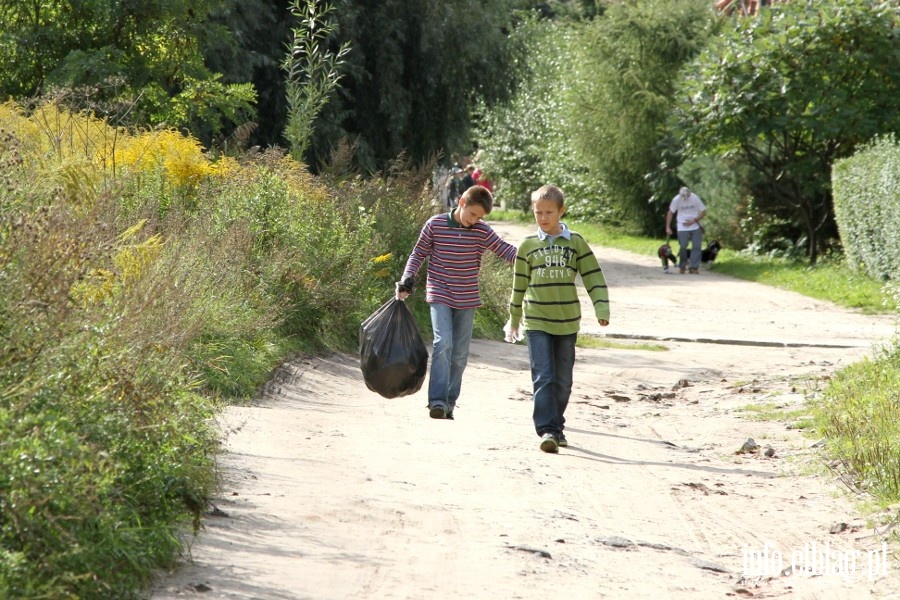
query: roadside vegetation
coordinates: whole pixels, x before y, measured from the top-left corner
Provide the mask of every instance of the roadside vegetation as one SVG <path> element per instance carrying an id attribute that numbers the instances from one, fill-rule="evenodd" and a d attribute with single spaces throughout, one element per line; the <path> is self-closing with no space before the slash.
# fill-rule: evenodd
<path id="1" fill-rule="evenodd" d="M 898 458 L 897 441 L 900 437 L 900 405 L 897 400 L 897 391 L 900 387 L 900 350 L 895 344 L 873 359 L 861 361 L 838 372 L 830 382 L 817 406 L 816 427 L 826 439 L 828 452 L 838 463 L 838 469 L 844 480 L 853 490 L 875 496 L 883 505 L 900 502 L 900 462 Z"/>
<path id="2" fill-rule="evenodd" d="M 225 403 L 252 398 L 274 368 L 292 353 L 354 349 L 359 323 L 390 295 L 405 258 L 396 249 L 410 249 L 432 206 L 425 189 L 431 171 L 398 164 L 395 171 L 378 177 L 316 178 L 283 151 L 250 152 L 238 157 L 209 157 L 195 140 L 173 130 L 127 131 L 50 104 L 28 113 L 11 103 L 0 106 L 0 511 L 0 598 L 126 598 L 139 595 L 155 571 L 180 557 L 184 531 L 197 527 L 216 484 L 217 414 Z"/>

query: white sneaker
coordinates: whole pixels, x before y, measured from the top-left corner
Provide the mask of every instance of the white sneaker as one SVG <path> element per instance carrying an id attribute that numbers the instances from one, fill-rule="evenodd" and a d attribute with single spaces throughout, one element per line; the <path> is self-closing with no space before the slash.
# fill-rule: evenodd
<path id="1" fill-rule="evenodd" d="M 550 433 L 545 433 L 542 437 L 540 448 L 543 452 L 552 453 L 557 453 L 559 444 L 554 434 Z"/>

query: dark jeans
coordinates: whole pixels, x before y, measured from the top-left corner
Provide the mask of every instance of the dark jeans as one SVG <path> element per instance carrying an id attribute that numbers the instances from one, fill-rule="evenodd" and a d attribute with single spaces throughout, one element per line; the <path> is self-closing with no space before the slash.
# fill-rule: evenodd
<path id="1" fill-rule="evenodd" d="M 565 420 L 564 413 L 567 407 L 572 388 L 575 353 L 575 345 L 577 334 L 563 335 L 554 335 L 535 330 L 526 330 L 527 336 L 533 386 L 533 419 L 536 431 L 539 436 L 549 432 L 558 435 L 563 432 Z"/>

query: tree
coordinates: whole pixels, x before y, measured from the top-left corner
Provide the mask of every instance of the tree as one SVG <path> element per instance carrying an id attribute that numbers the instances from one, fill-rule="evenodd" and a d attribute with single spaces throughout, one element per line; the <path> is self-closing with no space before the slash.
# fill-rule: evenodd
<path id="1" fill-rule="evenodd" d="M 511 207 L 530 210 L 530 192 L 547 183 L 558 185 L 566 192 L 569 214 L 596 217 L 608 211 L 602 200 L 603 185 L 594 174 L 585 169 L 583 157 L 572 142 L 583 125 L 583 113 L 576 110 L 575 81 L 582 72 L 585 25 L 568 21 L 533 18 L 522 22 L 511 35 L 510 41 L 518 50 L 513 65 L 513 75 L 518 84 L 508 101 L 489 107 L 483 104 L 475 114 L 475 138 L 484 155 L 478 162 L 497 184 L 496 194 Z"/>
<path id="2" fill-rule="evenodd" d="M 282 68 L 286 44 L 290 43 L 292 20 L 289 10 L 290 0 L 223 0 L 222 4 L 211 13 L 201 39 L 201 50 L 206 67 L 212 72 L 222 74 L 222 82 L 226 84 L 250 83 L 256 92 L 256 113 L 254 121 L 232 132 L 232 137 L 226 140 L 227 149 L 251 144 L 266 147 L 283 143 L 283 134 L 287 111 L 284 72 Z"/>
<path id="3" fill-rule="evenodd" d="M 715 43 L 708 46 L 692 65 L 677 96 L 676 127 L 688 154 L 737 154 L 755 172 L 754 201 L 759 210 L 790 223 L 797 241 L 806 241 L 806 253 L 812 263 L 836 234 L 829 174 L 834 160 L 850 156 L 858 145 L 881 133 L 900 132 L 900 52 L 900 7 L 895 2 L 874 0 L 796 0 L 767 9 L 754 19 L 734 19 Z"/>
<path id="4" fill-rule="evenodd" d="M 663 160 L 660 144 L 664 141 L 676 85 L 681 67 L 701 51 L 714 29 L 712 8 L 692 0 L 650 0 L 639 2 L 622 2 L 610 6 L 602 19 L 595 20 L 585 53 L 591 77 L 582 77 L 583 89 L 576 96 L 583 122 L 574 139 L 586 164 L 605 184 L 609 200 L 625 220 L 635 223 L 646 231 L 659 231 L 661 220 L 660 208 L 647 202 L 654 198 L 671 198 L 677 189 L 654 189 L 652 176 Z M 668 164 L 666 169 L 672 173 L 678 164 Z"/>
<path id="5" fill-rule="evenodd" d="M 220 74 L 212 72 L 205 65 L 201 47 L 210 29 L 208 18 L 211 12 L 225 5 L 226 0 L 173 0 L 165 2 L 111 2 L 107 0 L 44 0 L 40 2 L 23 2 L 19 0 L 0 0 L 0 95 L 19 99 L 55 95 L 62 96 L 70 105 L 117 118 L 117 122 L 184 127 L 207 142 L 229 123 L 239 123 L 253 116 L 254 89 L 247 83 L 222 83 Z M 219 28 L 216 35 L 227 38 L 229 31 Z"/>
<path id="6" fill-rule="evenodd" d="M 358 165 L 365 171 L 379 171 L 403 153 L 415 162 L 429 159 L 436 153 L 468 152 L 471 148 L 469 115 L 479 98 L 492 105 L 508 93 L 511 57 L 505 38 L 516 18 L 516 10 L 525 0 L 447 0 L 439 2 L 423 2 L 415 0 L 339 0 L 335 2 L 337 20 L 337 35 L 332 43 L 332 50 L 349 41 L 354 51 L 348 55 L 340 89 L 323 111 L 315 125 L 312 154 L 307 162 L 312 165 L 327 161 L 343 139 L 356 143 Z"/>

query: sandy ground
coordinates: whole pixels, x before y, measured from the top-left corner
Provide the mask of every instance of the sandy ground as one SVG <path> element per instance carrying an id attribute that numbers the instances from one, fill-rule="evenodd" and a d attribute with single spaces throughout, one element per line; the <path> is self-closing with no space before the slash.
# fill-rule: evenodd
<path id="1" fill-rule="evenodd" d="M 755 420 L 749 406 L 801 408 L 835 370 L 876 352 L 896 330 L 892 317 L 867 317 L 791 293 L 733 279 L 704 268 L 700 275 L 664 275 L 656 258 L 597 247 L 610 287 L 613 320 L 607 329 L 585 316 L 582 331 L 612 338 L 626 348 L 578 350 L 573 396 L 567 412 L 568 446 L 555 455 L 540 453 L 532 422 L 527 346 L 475 340 L 454 421 L 428 419 L 425 390 L 389 401 L 367 390 L 355 355 L 314 356 L 283 365 L 254 405 L 228 408 L 221 421 L 228 451 L 221 456 L 222 488 L 183 566 L 157 580 L 151 598 L 331 599 L 698 599 L 735 597 L 821 599 L 900 598 L 900 563 L 876 522 L 838 479 L 823 469 L 814 441 L 784 422 Z M 515 244 L 528 230 L 505 222 L 494 227 Z M 750 437 L 762 447 L 755 453 L 738 453 Z M 664 351 L 641 350 L 642 341 L 663 345 Z"/>

